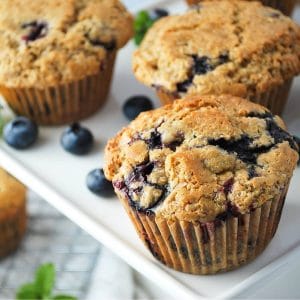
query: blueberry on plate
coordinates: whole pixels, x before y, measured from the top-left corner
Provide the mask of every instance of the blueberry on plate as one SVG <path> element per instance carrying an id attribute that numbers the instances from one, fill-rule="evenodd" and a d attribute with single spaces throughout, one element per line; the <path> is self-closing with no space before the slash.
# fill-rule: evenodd
<path id="1" fill-rule="evenodd" d="M 169 15 L 169 12 L 166 10 L 161 8 L 158 8 L 154 9 L 151 13 L 151 17 L 153 20 L 157 20 L 161 18 L 165 17 Z"/>
<path id="2" fill-rule="evenodd" d="M 63 132 L 61 139 L 61 144 L 66 151 L 77 155 L 82 155 L 86 154 L 91 151 L 92 148 L 94 143 L 94 138 L 90 130 L 81 126 L 79 123 L 74 123 Z"/>
<path id="3" fill-rule="evenodd" d="M 3 136 L 6 143 L 12 147 L 19 150 L 27 149 L 35 143 L 38 137 L 38 128 L 36 123 L 25 117 L 19 116 L 14 119 L 5 125 L 3 132 Z"/>
<path id="4" fill-rule="evenodd" d="M 147 111 L 153 109 L 153 104 L 152 102 L 148 97 L 140 95 L 136 95 L 138 96 L 133 96 L 126 100 L 125 104 L 123 106 L 123 112 L 124 114 L 130 121 L 134 119 L 142 112 Z"/>
<path id="5" fill-rule="evenodd" d="M 87 187 L 88 187 L 90 191 L 99 196 L 108 197 L 110 197 L 114 195 L 114 191 L 112 183 L 106 179 L 104 174 L 103 169 L 95 169 L 90 172 L 87 176 L 86 181 Z"/>

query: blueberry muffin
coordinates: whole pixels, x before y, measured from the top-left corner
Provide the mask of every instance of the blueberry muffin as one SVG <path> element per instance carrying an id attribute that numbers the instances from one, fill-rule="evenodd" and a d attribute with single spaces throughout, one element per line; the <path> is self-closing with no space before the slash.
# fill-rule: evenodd
<path id="1" fill-rule="evenodd" d="M 108 94 L 117 50 L 124 46 L 132 35 L 132 17 L 118 0 L 53 0 L 49 1 L 39 0 L 0 0 L 0 91 L 8 103 L 17 114 L 25 115 L 41 124 L 60 124 L 73 122 L 91 115 L 103 104 Z"/>
<path id="2" fill-rule="evenodd" d="M 156 23 L 149 31 L 138 50 L 134 53 L 133 66 L 134 72 L 138 80 L 151 87 L 155 88 L 163 103 L 169 103 L 177 98 L 195 93 L 206 94 L 230 94 L 250 99 L 267 107 L 275 114 L 281 114 L 286 103 L 293 77 L 299 74 L 300 68 L 300 27 L 290 19 L 274 9 L 262 6 L 261 3 L 241 1 L 233 3 L 228 1 L 211 1 L 202 3 L 200 7 L 191 10 L 182 15 L 166 17 Z"/>
<path id="3" fill-rule="evenodd" d="M 233 269 L 252 260 L 262 252 L 275 234 L 280 218 L 290 180 L 298 160 L 298 147 L 292 136 L 288 133 L 282 120 L 263 107 L 238 97 L 226 95 L 216 96 L 188 96 L 156 110 L 143 113 L 107 144 L 105 158 L 106 162 L 105 174 L 108 179 L 113 181 L 114 188 L 132 221 L 140 237 L 155 257 L 166 265 L 179 271 L 195 274 L 210 274 Z"/>
<path id="4" fill-rule="evenodd" d="M 27 217 L 26 212 L 26 203 L 25 199 L 26 193 L 26 188 L 20 183 L 0 167 L 0 258 L 4 257 L 16 249 L 25 233 Z"/>
<path id="5" fill-rule="evenodd" d="M 280 10 L 285 14 L 289 16 L 290 15 L 291 15 L 297 2 L 297 0 L 262 0 L 259 2 L 263 3 L 263 5 L 272 7 L 276 9 Z M 211 0 L 186 0 L 186 2 L 190 5 L 196 5 L 203 2 L 204 1 L 213 1 Z M 246 0 L 249 1 L 257 1 L 259 0 Z M 230 1 L 235 1 L 233 0 L 227 0 Z"/>

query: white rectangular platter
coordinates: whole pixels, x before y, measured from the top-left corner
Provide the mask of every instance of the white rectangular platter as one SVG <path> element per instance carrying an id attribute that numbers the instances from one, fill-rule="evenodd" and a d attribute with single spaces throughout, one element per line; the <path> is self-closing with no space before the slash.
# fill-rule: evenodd
<path id="1" fill-rule="evenodd" d="M 180 273 L 169 269 L 158 263 L 144 247 L 138 238 L 120 203 L 115 199 L 102 199 L 91 194 L 85 186 L 85 177 L 90 170 L 102 166 L 103 162 L 103 151 L 106 141 L 116 133 L 127 122 L 121 111 L 122 105 L 126 98 L 134 94 L 146 94 L 155 99 L 155 95 L 136 81 L 131 71 L 131 56 L 135 46 L 131 43 L 122 50 L 118 57 L 112 89 L 108 102 L 102 110 L 91 118 L 81 122 L 92 130 L 97 140 L 97 146 L 91 154 L 85 157 L 76 157 L 64 152 L 59 142 L 63 127 L 49 128 L 41 128 L 39 143 L 33 148 L 26 151 L 16 151 L 6 146 L 4 142 L 0 140 L 0 164 L 72 220 L 121 257 L 133 267 L 170 293 L 173 297 L 182 299 L 215 297 L 226 298 L 237 296 L 259 282 L 260 284 L 280 270 L 281 271 L 300 258 L 300 235 L 298 231 L 300 227 L 300 203 L 299 199 L 300 189 L 300 168 L 296 170 L 289 193 L 278 232 L 269 246 L 263 254 L 252 263 L 235 271 L 223 274 L 208 276 L 196 276 Z M 291 132 L 300 135 L 300 79 L 294 81 L 293 90 L 284 117 L 288 124 Z M 165 7 L 172 11 L 181 11 L 186 9 L 184 1 L 140 1 L 139 4 L 152 2 L 146 9 L 154 6 Z"/>

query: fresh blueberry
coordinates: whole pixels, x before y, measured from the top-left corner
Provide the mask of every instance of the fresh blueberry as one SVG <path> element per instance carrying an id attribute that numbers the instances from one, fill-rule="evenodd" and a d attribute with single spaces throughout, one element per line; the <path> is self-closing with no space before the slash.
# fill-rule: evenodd
<path id="1" fill-rule="evenodd" d="M 123 112 L 128 119 L 131 120 L 135 119 L 141 112 L 147 111 L 153 109 L 153 105 L 151 100 L 148 97 L 140 95 L 130 97 L 125 103 L 123 106 Z"/>
<path id="2" fill-rule="evenodd" d="M 7 144 L 16 149 L 24 149 L 28 148 L 36 142 L 38 135 L 38 128 L 36 124 L 32 121 L 25 117 L 17 117 L 4 126 L 3 137 Z"/>
<path id="3" fill-rule="evenodd" d="M 165 17 L 169 15 L 169 12 L 166 10 L 161 8 L 158 8 L 154 9 L 151 13 L 151 19 L 156 20 L 160 19 L 161 18 Z"/>
<path id="4" fill-rule="evenodd" d="M 109 197 L 114 195 L 114 191 L 112 183 L 106 179 L 104 174 L 103 169 L 95 169 L 88 174 L 86 180 L 87 187 L 88 187 L 90 191 L 97 195 L 105 197 Z"/>
<path id="5" fill-rule="evenodd" d="M 64 149 L 72 154 L 81 155 L 87 154 L 91 150 L 94 143 L 94 139 L 92 133 L 87 128 L 81 127 L 81 125 L 77 123 L 74 123 L 74 124 L 67 128 L 64 132 L 61 138 L 61 143 Z"/>

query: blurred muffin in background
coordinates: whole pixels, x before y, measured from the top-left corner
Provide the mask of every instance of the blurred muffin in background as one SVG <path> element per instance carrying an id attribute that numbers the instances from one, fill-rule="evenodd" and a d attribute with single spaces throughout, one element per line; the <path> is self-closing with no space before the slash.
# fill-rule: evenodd
<path id="1" fill-rule="evenodd" d="M 201 9 L 196 8 L 180 15 L 170 16 L 157 21 L 147 33 L 141 45 L 134 54 L 133 61 L 133 68 L 136 78 L 147 86 L 155 88 L 163 104 L 170 103 L 175 99 L 196 93 L 201 94 L 230 94 L 242 97 L 266 106 L 275 114 L 281 114 L 286 104 L 293 79 L 300 71 L 300 29 L 298 25 L 279 11 L 265 6 L 258 2 L 240 1 L 236 2 L 224 1 L 209 1 L 201 3 Z"/>
<path id="2" fill-rule="evenodd" d="M 25 233 L 27 220 L 26 205 L 26 188 L 18 181 L 6 172 L 4 169 L 0 168 L 0 258 L 4 257 L 16 249 L 21 241 Z"/>
<path id="3" fill-rule="evenodd" d="M 0 0 L 0 92 L 8 103 L 16 113 L 29 117 L 39 123 L 48 125 L 70 123 L 86 117 L 97 111 L 104 102 L 108 94 L 116 55 L 118 50 L 124 46 L 133 34 L 133 21 L 132 17 L 118 0 L 53 0 L 49 1 L 41 0 Z"/>

